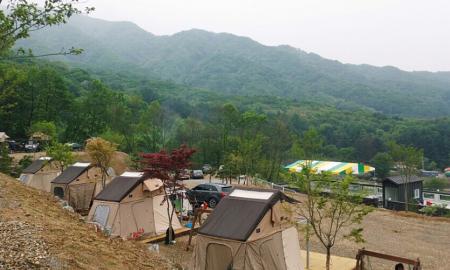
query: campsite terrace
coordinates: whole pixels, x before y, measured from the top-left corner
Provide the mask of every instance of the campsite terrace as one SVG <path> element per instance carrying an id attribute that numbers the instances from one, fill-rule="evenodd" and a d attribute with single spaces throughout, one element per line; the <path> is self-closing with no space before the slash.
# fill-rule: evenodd
<path id="1" fill-rule="evenodd" d="M 412 259 L 420 258 L 423 269 L 444 270 L 450 269 L 450 258 L 448 254 L 450 239 L 450 221 L 445 218 L 427 217 L 412 213 L 397 212 L 381 209 L 376 209 L 365 218 L 363 223 L 365 243 L 359 244 L 343 239 L 340 240 L 332 250 L 332 254 L 343 258 L 338 258 L 334 270 L 348 270 L 337 267 L 339 265 L 349 265 L 349 259 L 354 259 L 359 248 L 363 248 Z M 160 253 L 168 259 L 185 267 L 189 267 L 189 263 L 192 255 L 192 250 L 186 253 L 185 248 L 188 240 L 188 236 L 179 237 L 175 246 L 168 246 L 160 245 Z M 319 258 L 321 254 L 325 254 L 325 251 L 317 239 L 313 237 L 311 244 L 312 251 L 319 254 L 313 254 Z M 372 269 L 381 270 L 393 270 L 392 264 L 389 265 L 384 261 L 371 258 L 372 262 L 378 264 Z M 302 231 L 299 231 L 300 245 L 303 253 L 305 248 L 305 240 Z M 311 270 L 320 270 L 325 269 L 318 267 Z M 196 237 L 193 237 L 193 244 L 195 245 Z M 295 196 L 296 199 L 302 199 L 301 196 Z M 301 258 L 305 262 L 305 256 Z"/>
<path id="2" fill-rule="evenodd" d="M 67 266 L 71 269 L 101 269 L 105 267 L 109 269 L 171 269 L 176 264 L 186 267 L 190 266 L 193 251 L 185 251 L 186 247 L 188 236 L 178 237 L 175 245 L 171 246 L 160 245 L 160 256 L 151 252 L 144 246 L 132 241 L 111 240 L 97 233 L 76 214 L 65 211 L 51 195 L 23 185 L 19 182 L 7 176 L 0 174 L 0 222 L 18 222 L 19 228 L 25 233 L 15 234 L 17 239 L 0 239 L 0 243 L 17 242 L 20 250 L 32 244 L 42 242 L 48 253 L 46 258 L 59 265 Z M 414 259 L 419 257 L 425 269 L 449 269 L 450 261 L 448 254 L 448 249 L 450 241 L 450 220 L 443 218 L 431 218 L 410 213 L 396 212 L 381 209 L 377 209 L 366 217 L 363 224 L 366 243 L 358 245 L 344 239 L 338 242 L 332 251 L 332 255 L 344 257 L 343 262 L 352 262 L 345 258 L 354 259 L 358 249 L 364 247 L 371 250 Z M 317 239 L 312 237 L 312 252 L 325 253 Z M 299 232 L 300 246 L 304 251 L 305 246 L 302 231 Z M 295 198 L 300 201 L 304 200 L 303 195 L 295 194 Z M 335 259 L 336 266 L 332 269 L 344 269 L 338 266 L 338 262 L 342 259 Z M 1 245 L 7 255 L 9 245 Z M 377 265 L 377 269 L 393 269 L 390 267 L 381 267 Z M 197 237 L 193 237 L 193 244 L 195 244 Z M 10 250 L 14 255 L 18 252 Z M 5 236 L 0 233 L 0 238 Z"/>

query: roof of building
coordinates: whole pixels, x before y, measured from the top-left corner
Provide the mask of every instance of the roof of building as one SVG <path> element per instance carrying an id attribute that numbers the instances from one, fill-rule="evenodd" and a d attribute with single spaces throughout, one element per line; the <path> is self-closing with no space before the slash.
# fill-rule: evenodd
<path id="1" fill-rule="evenodd" d="M 30 165 L 23 170 L 22 173 L 34 174 L 35 173 L 42 169 L 49 161 L 47 160 L 42 159 L 38 159 L 38 160 L 33 161 Z"/>
<path id="2" fill-rule="evenodd" d="M 124 198 L 138 185 L 144 180 L 143 173 L 132 173 L 126 172 L 120 176 L 114 178 L 94 199 L 97 200 L 119 202 Z"/>
<path id="3" fill-rule="evenodd" d="M 68 184 L 75 180 L 77 178 L 83 173 L 88 170 L 92 167 L 89 163 L 76 163 L 66 169 L 50 183 L 61 184 Z"/>
<path id="4" fill-rule="evenodd" d="M 198 231 L 200 234 L 229 239 L 241 241 L 246 241 L 258 225 L 268 210 L 280 200 L 291 202 L 296 202 L 295 200 L 287 196 L 279 190 L 245 189 L 240 188 L 234 190 L 231 194 L 223 198 L 203 225 Z"/>
<path id="5" fill-rule="evenodd" d="M 400 176 L 389 176 L 384 179 L 384 181 L 389 181 L 394 183 L 398 185 L 404 184 L 405 182 L 404 178 L 403 178 Z M 423 179 L 417 176 L 411 176 L 411 177 L 408 182 L 409 183 L 418 182 L 422 182 L 423 180 Z"/>

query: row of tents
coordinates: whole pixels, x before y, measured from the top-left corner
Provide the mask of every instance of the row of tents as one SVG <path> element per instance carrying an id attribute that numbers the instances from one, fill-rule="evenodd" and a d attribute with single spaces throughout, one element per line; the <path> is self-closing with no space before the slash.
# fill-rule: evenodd
<path id="1" fill-rule="evenodd" d="M 173 207 L 170 201 L 165 200 L 163 182 L 158 179 L 146 179 L 141 172 L 126 172 L 116 177 L 107 176 L 106 187 L 102 188 L 101 172 L 99 168 L 87 163 L 78 162 L 62 171 L 50 157 L 41 157 L 26 168 L 18 179 L 27 185 L 43 191 L 49 192 L 65 201 L 78 212 L 88 212 L 88 222 L 94 223 L 108 232 L 112 236 L 127 238 L 137 232 L 153 235 L 163 233 L 167 230 L 169 222 L 166 206 Z M 181 228 L 181 223 L 175 218 L 172 224 L 174 229 Z"/>
<path id="2" fill-rule="evenodd" d="M 297 230 L 293 224 L 292 212 L 289 205 L 298 202 L 277 190 L 262 190 L 243 188 L 236 188 L 222 200 L 199 229 L 192 259 L 192 270 L 243 269 L 259 270 L 266 269 L 301 270 L 300 249 Z M 162 181 L 158 179 L 149 179 L 141 172 L 126 172 L 107 181 L 107 185 L 102 190 L 100 183 L 101 179 L 100 170 L 88 163 L 76 163 L 62 172 L 51 158 L 39 158 L 23 171 L 20 179 L 24 184 L 49 192 L 67 201 L 76 210 L 90 208 L 86 221 L 96 225 L 113 237 L 129 238 L 135 233 L 152 236 L 165 233 L 169 226 L 168 206 L 171 211 L 173 206 L 170 200 L 166 200 Z M 183 227 L 178 218 L 173 218 L 172 224 L 174 231 Z"/>

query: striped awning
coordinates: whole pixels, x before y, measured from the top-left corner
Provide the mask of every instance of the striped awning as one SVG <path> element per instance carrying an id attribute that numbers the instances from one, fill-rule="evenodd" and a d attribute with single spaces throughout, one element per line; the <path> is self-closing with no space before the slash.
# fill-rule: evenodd
<path id="1" fill-rule="evenodd" d="M 292 172 L 301 172 L 304 166 L 306 166 L 309 162 L 312 172 L 317 173 L 327 172 L 333 175 L 343 175 L 347 174 L 360 175 L 375 171 L 375 168 L 361 163 L 353 163 L 343 162 L 329 161 L 307 160 L 299 160 L 295 162 L 284 167 Z"/>

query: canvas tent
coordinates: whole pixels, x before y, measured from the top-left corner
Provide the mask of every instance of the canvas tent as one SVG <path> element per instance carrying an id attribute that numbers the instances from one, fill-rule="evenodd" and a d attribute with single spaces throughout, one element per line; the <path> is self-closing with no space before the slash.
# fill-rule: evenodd
<path id="1" fill-rule="evenodd" d="M 307 160 L 299 160 L 286 166 L 285 168 L 292 172 L 300 172 L 306 164 L 311 167 L 312 172 L 317 173 L 327 172 L 333 175 L 346 175 L 350 174 L 357 175 L 361 175 L 369 173 L 375 171 L 375 168 L 361 163 L 338 162 L 334 161 L 329 161 Z"/>
<path id="2" fill-rule="evenodd" d="M 65 200 L 77 211 L 84 211 L 88 210 L 95 195 L 99 193 L 102 189 L 101 178 L 102 174 L 100 169 L 91 165 L 90 163 L 82 163 L 78 162 L 67 168 L 51 182 L 51 192 L 55 195 Z"/>
<path id="3" fill-rule="evenodd" d="M 0 132 L 0 143 L 7 141 L 8 138 L 9 140 L 9 136 L 4 132 Z"/>
<path id="4" fill-rule="evenodd" d="M 96 196 L 88 216 L 88 221 L 95 223 L 103 229 L 109 232 L 111 236 L 118 236 L 126 239 L 132 237 L 134 233 L 139 232 L 139 235 L 157 235 L 165 233 L 169 226 L 169 217 L 167 213 L 167 206 L 173 207 L 170 201 L 165 200 L 163 185 L 162 181 L 158 179 L 146 179 L 141 172 L 125 172 L 120 176 L 116 177 Z M 172 224 L 174 230 L 180 229 L 182 226 L 174 213 Z"/>
<path id="5" fill-rule="evenodd" d="M 295 202 L 278 190 L 235 189 L 232 193 L 224 197 L 203 225 L 198 231 L 193 257 L 193 270 L 226 270 L 231 269 L 254 270 L 274 269 L 287 270 L 298 270 L 303 269 L 300 258 L 300 248 L 297 230 L 290 222 L 290 214 L 284 202 Z"/>
<path id="6" fill-rule="evenodd" d="M 22 182 L 27 185 L 43 191 L 50 192 L 51 190 L 51 181 L 60 174 L 61 171 L 59 167 L 56 162 L 52 161 L 51 157 L 41 157 L 34 161 L 26 168 L 22 172 L 19 179 Z"/>

